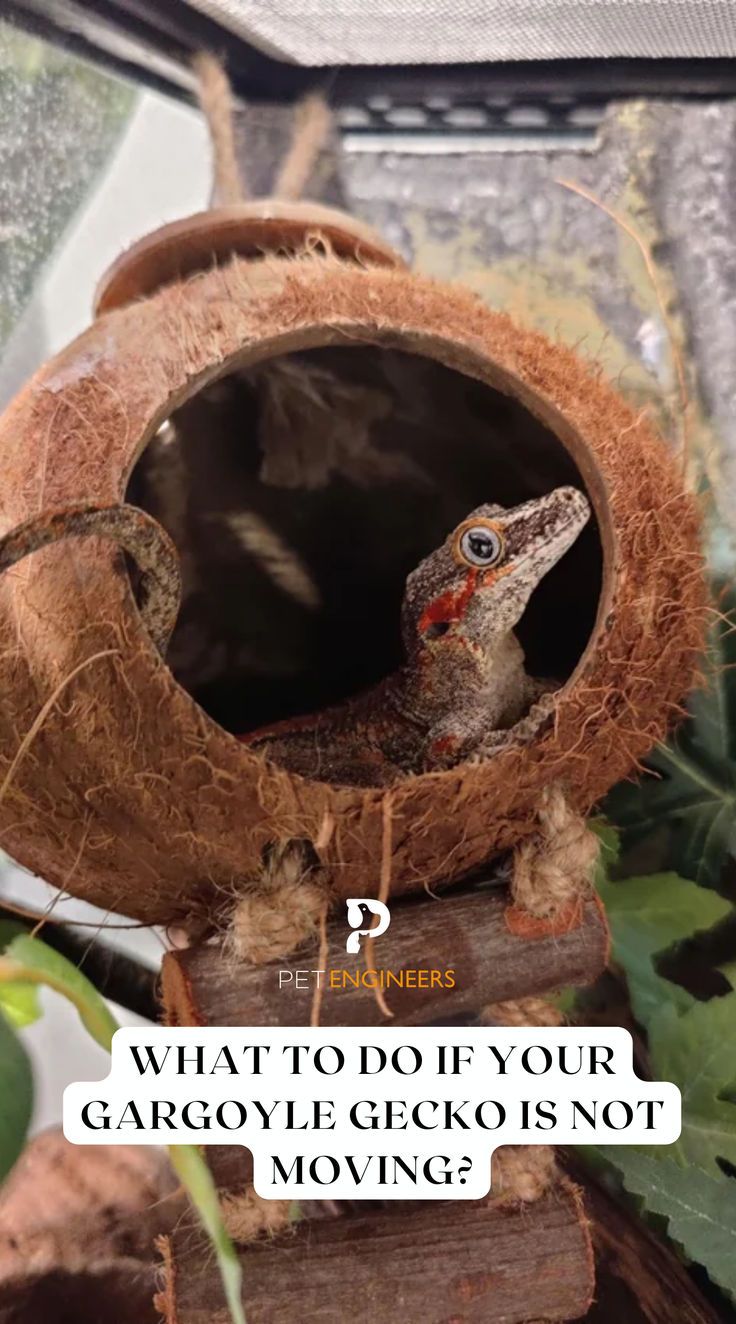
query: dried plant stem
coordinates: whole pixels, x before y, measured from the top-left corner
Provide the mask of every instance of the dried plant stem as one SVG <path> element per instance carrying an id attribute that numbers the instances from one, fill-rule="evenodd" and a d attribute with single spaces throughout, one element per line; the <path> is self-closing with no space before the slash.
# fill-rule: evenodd
<path id="1" fill-rule="evenodd" d="M 649 247 L 626 218 L 603 202 L 583 186 L 570 180 L 558 178 L 555 182 L 570 191 L 582 197 L 608 216 L 636 245 L 643 259 L 647 273 L 653 289 L 662 321 L 667 333 L 678 386 L 681 412 L 681 441 L 684 464 L 690 459 L 689 397 L 683 360 L 668 310 L 657 270 Z"/>
<path id="2" fill-rule="evenodd" d="M 327 929 L 327 915 L 330 902 L 326 899 L 320 911 L 319 922 L 319 932 L 320 936 L 317 969 L 326 971 L 329 947 Z M 320 981 L 316 984 L 312 1004 L 310 1018 L 310 1026 L 314 1028 L 319 1026 L 324 984 Z"/>
<path id="3" fill-rule="evenodd" d="M 106 649 L 98 652 L 83 660 L 59 683 L 45 702 L 22 740 L 0 786 L 0 804 L 5 797 L 17 769 L 38 733 L 63 692 L 73 679 L 81 672 L 93 663 L 106 657 L 119 656 L 121 652 L 117 649 Z"/>
<path id="4" fill-rule="evenodd" d="M 393 833 L 393 796 L 390 791 L 382 799 L 382 842 L 378 900 L 386 905 L 390 893 Z M 377 1005 L 384 1016 L 393 1020 L 393 1015 L 376 980 L 374 984 L 374 994 Z M 376 969 L 373 957 L 373 944 L 375 940 L 371 939 L 365 945 L 365 965 L 375 975 Z M 377 916 L 373 926 L 379 921 Z"/>

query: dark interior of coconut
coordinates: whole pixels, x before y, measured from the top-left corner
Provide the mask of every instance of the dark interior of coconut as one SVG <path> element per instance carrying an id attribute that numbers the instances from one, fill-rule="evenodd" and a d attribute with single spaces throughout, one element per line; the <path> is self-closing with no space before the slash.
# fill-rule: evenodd
<path id="1" fill-rule="evenodd" d="M 559 440 L 518 402 L 465 375 L 413 354 L 363 344 L 291 354 L 234 372 L 203 389 L 174 413 L 148 445 L 131 476 L 127 499 L 151 512 L 173 536 L 181 558 L 185 595 L 167 659 L 179 683 L 226 729 L 240 734 L 276 719 L 317 710 L 360 691 L 392 671 L 401 661 L 399 615 L 405 577 L 473 508 L 487 500 L 509 506 L 564 484 L 584 486 L 574 462 Z M 592 520 L 570 551 L 538 587 L 518 631 L 530 674 L 565 681 L 580 659 L 593 627 L 601 588 L 602 556 L 598 528 Z"/>

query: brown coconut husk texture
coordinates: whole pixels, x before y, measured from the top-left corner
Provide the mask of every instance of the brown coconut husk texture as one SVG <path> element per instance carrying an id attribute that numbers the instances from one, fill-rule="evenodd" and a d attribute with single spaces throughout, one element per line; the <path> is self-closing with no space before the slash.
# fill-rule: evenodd
<path id="1" fill-rule="evenodd" d="M 132 468 L 153 433 L 184 400 L 224 372 L 296 350 L 347 343 L 377 345 L 420 354 L 516 398 L 549 428 L 573 456 L 596 513 L 604 554 L 604 579 L 594 633 L 574 673 L 556 696 L 552 720 L 532 745 L 506 750 L 486 762 L 406 779 L 392 789 L 391 895 L 454 879 L 533 832 L 541 789 L 561 781 L 574 808 L 586 814 L 612 784 L 628 774 L 666 731 L 697 673 L 706 609 L 697 502 L 685 490 L 678 466 L 643 415 L 635 415 L 597 370 L 569 349 L 521 327 L 468 293 L 400 270 L 367 270 L 317 255 L 299 260 L 231 261 L 109 313 L 39 372 L 0 420 L 0 491 L 3 532 L 50 506 L 86 499 L 122 500 Z M 141 624 L 122 557 L 106 543 L 64 542 L 30 556 L 0 581 L 2 708 L 0 712 L 0 827 L 3 847 L 33 871 L 80 896 L 148 923 L 205 918 L 257 875 L 266 846 L 292 836 L 315 840 L 336 897 L 376 884 L 382 843 L 382 791 L 322 785 L 268 764 L 211 720 L 176 682 Z"/>

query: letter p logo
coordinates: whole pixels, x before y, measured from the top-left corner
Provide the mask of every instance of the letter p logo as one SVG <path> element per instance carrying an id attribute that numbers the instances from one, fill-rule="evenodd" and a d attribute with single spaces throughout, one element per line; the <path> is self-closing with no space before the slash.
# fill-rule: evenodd
<path id="1" fill-rule="evenodd" d="M 361 936 L 365 936 L 374 939 L 387 930 L 390 923 L 390 913 L 388 908 L 384 903 L 377 900 L 365 898 L 351 898 L 346 901 L 348 923 L 354 931 L 348 937 L 346 943 L 346 951 L 351 954 L 359 953 Z M 366 923 L 363 911 L 365 907 L 369 915 L 379 916 L 379 922 L 374 928 Z"/>

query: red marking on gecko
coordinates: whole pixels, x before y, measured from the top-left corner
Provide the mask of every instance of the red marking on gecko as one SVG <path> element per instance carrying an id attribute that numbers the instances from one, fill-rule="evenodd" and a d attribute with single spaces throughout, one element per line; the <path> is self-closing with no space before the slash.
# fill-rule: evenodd
<path id="1" fill-rule="evenodd" d="M 430 603 L 420 617 L 419 630 L 423 634 L 433 625 L 441 623 L 456 623 L 462 619 L 477 589 L 492 587 L 495 582 L 511 573 L 513 566 L 508 565 L 495 569 L 470 571 L 466 577 L 463 587 L 459 590 L 449 590 Z"/>
<path id="2" fill-rule="evenodd" d="M 461 619 L 464 614 L 475 591 L 479 575 L 472 570 L 466 577 L 464 586 L 458 591 L 449 590 L 438 598 L 431 602 L 422 614 L 419 624 L 420 632 L 425 633 L 433 624 L 455 622 Z"/>
<path id="3" fill-rule="evenodd" d="M 449 735 L 437 738 L 431 745 L 429 751 L 430 758 L 436 758 L 441 757 L 445 754 L 453 752 L 459 747 L 459 740 L 457 736 Z"/>

